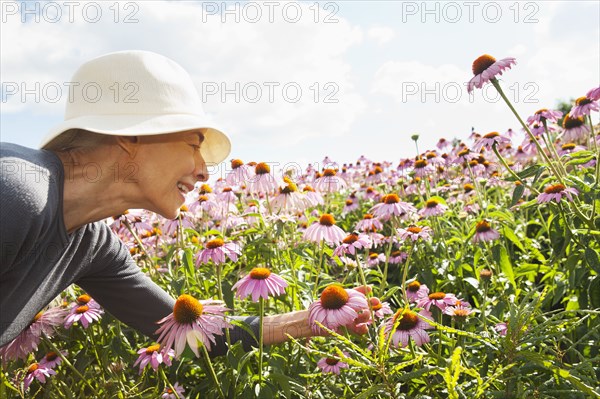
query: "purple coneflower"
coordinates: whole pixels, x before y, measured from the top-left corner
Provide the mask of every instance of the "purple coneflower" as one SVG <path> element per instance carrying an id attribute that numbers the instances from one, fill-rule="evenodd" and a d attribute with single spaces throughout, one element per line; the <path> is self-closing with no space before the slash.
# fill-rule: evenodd
<path id="1" fill-rule="evenodd" d="M 206 264 L 211 260 L 216 265 L 224 263 L 227 256 L 231 261 L 236 262 L 241 251 L 240 247 L 236 243 L 232 242 L 225 243 L 221 238 L 215 238 L 205 243 L 205 249 L 200 252 L 197 256 L 196 265 L 198 267 L 202 264 Z"/>
<path id="2" fill-rule="evenodd" d="M 231 164 L 232 169 L 229 173 L 226 178 L 226 183 L 232 186 L 239 186 L 246 185 L 249 180 L 254 176 L 254 170 L 250 166 L 245 164 L 239 159 L 232 159 Z"/>
<path id="3" fill-rule="evenodd" d="M 594 101 L 596 101 L 600 100 L 600 87 L 598 87 L 592 89 L 586 93 L 586 97 Z"/>
<path id="4" fill-rule="evenodd" d="M 337 171 L 334 169 L 325 169 L 322 176 L 316 179 L 313 184 L 315 189 L 320 192 L 325 193 L 331 193 L 338 192 L 348 186 L 345 180 L 339 176 L 337 176 Z"/>
<path id="5" fill-rule="evenodd" d="M 152 345 L 146 348 L 142 348 L 136 352 L 140 355 L 133 365 L 133 367 L 139 366 L 139 374 L 142 374 L 143 370 L 148 364 L 152 367 L 154 371 L 157 371 L 160 364 L 163 363 L 168 366 L 171 366 L 171 360 L 175 355 L 174 349 L 166 348 L 161 349 L 160 344 L 155 344 L 157 345 Z"/>
<path id="6" fill-rule="evenodd" d="M 578 191 L 574 188 L 567 188 L 561 184 L 556 184 L 554 185 L 550 185 L 545 188 L 544 192 L 540 193 L 537 198 L 537 203 L 544 203 L 552 201 L 554 199 L 558 204 L 562 198 L 565 197 L 570 201 L 574 201 L 572 195 L 577 195 Z"/>
<path id="7" fill-rule="evenodd" d="M 389 334 L 392 330 L 397 321 L 398 325 L 394 332 L 392 338 L 393 345 L 397 348 L 400 343 L 402 347 L 407 347 L 409 338 L 411 336 L 418 347 L 430 341 L 429 335 L 425 330 L 433 328 L 430 324 L 420 318 L 419 315 L 431 319 L 431 314 L 427 311 L 423 310 L 417 313 L 408 309 L 399 309 L 394 315 L 386 321 L 384 333 Z"/>
<path id="8" fill-rule="evenodd" d="M 460 322 L 464 322 L 468 316 L 473 312 L 469 303 L 457 300 L 455 304 L 449 305 L 443 310 L 443 314 L 449 315 L 457 321 Z"/>
<path id="9" fill-rule="evenodd" d="M 185 389 L 177 382 L 173 385 L 173 389 L 172 389 L 168 386 L 166 386 L 164 392 L 161 397 L 163 399 L 184 399 L 184 397 Z M 172 390 L 174 389 L 175 391 Z"/>
<path id="10" fill-rule="evenodd" d="M 401 239 L 405 241 L 411 239 L 413 242 L 418 240 L 420 238 L 423 240 L 429 240 L 433 231 L 430 227 L 426 226 L 421 227 L 414 225 L 410 225 L 407 229 L 399 228 L 398 227 L 397 231 Z"/>
<path id="11" fill-rule="evenodd" d="M 359 234 L 355 232 L 351 233 L 343 239 L 341 244 L 334 250 L 333 255 L 340 257 L 344 256 L 348 254 L 354 255 L 358 250 L 367 249 L 371 247 L 371 241 L 369 237 L 364 234 Z"/>
<path id="12" fill-rule="evenodd" d="M 393 312 L 390 307 L 389 303 L 385 302 L 377 301 L 377 303 L 373 304 L 372 304 L 371 308 L 373 311 L 373 315 L 377 318 L 381 319 L 385 317 L 385 316 L 389 314 L 393 314 Z M 373 299 L 375 298 L 370 298 Z"/>
<path id="13" fill-rule="evenodd" d="M 506 336 L 507 334 L 508 326 L 506 322 L 502 322 L 498 323 L 493 327 L 495 331 L 499 333 L 502 336 Z"/>
<path id="14" fill-rule="evenodd" d="M 402 263 L 406 259 L 408 255 L 406 252 L 400 251 L 393 251 L 390 255 L 388 261 L 389 264 L 398 264 Z"/>
<path id="15" fill-rule="evenodd" d="M 413 169 L 415 176 L 423 178 L 435 172 L 435 167 L 429 163 L 426 159 L 418 159 L 414 161 Z"/>
<path id="16" fill-rule="evenodd" d="M 186 342 L 198 358 L 200 356 L 198 350 L 199 344 L 206 346 L 207 350 L 210 350 L 211 342 L 215 344 L 215 336 L 223 334 L 223 329 L 232 327 L 225 319 L 224 312 L 228 310 L 220 301 L 199 301 L 190 295 L 184 294 L 179 296 L 173 308 L 173 312 L 159 321 L 158 324 L 163 324 L 155 333 L 160 335 L 157 341 L 164 347 L 170 349 L 174 347 L 175 355 L 178 356 L 184 351 Z"/>
<path id="17" fill-rule="evenodd" d="M 0 348 L 0 357 L 4 363 L 9 360 L 26 359 L 30 353 L 36 350 L 43 335 L 49 338 L 54 336 L 55 328 L 63 323 L 67 311 L 60 307 L 54 307 L 37 313 L 31 324 L 17 335 L 12 341 Z"/>
<path id="18" fill-rule="evenodd" d="M 472 92 L 474 88 L 481 88 L 486 83 L 497 77 L 495 76 L 502 75 L 503 70 L 510 69 L 511 66 L 516 64 L 516 58 L 505 58 L 498 61 L 493 57 L 487 54 L 484 54 L 476 59 L 473 63 L 472 68 L 473 74 L 475 75 L 468 83 L 467 87 L 468 93 Z"/>
<path id="19" fill-rule="evenodd" d="M 545 108 L 535 111 L 534 115 L 527 117 L 527 124 L 531 125 L 537 122 L 541 123 L 545 121 L 552 123 L 556 123 L 559 118 L 562 117 L 563 113 L 557 110 L 549 110 Z"/>
<path id="20" fill-rule="evenodd" d="M 317 363 L 317 368 L 321 369 L 322 373 L 331 373 L 339 375 L 342 368 L 349 368 L 348 364 L 344 362 L 337 358 L 331 357 L 322 357 Z M 348 357 L 348 354 L 344 352 L 344 356 Z"/>
<path id="21" fill-rule="evenodd" d="M 372 231 L 374 227 L 375 229 L 380 230 L 383 228 L 383 224 L 376 218 L 374 218 L 372 214 L 366 214 L 362 217 L 364 218 L 358 222 L 356 226 L 356 230 L 365 232 L 366 231 Z"/>
<path id="22" fill-rule="evenodd" d="M 382 253 L 370 252 L 367 261 L 367 266 L 371 267 L 375 267 L 381 263 L 385 263 L 386 259 L 385 254 Z"/>
<path id="23" fill-rule="evenodd" d="M 289 180 L 287 180 L 285 186 L 279 188 L 279 192 L 272 200 L 270 204 L 274 211 L 278 212 L 283 211 L 298 212 L 304 210 L 309 203 L 302 194 L 298 192 L 296 184 Z"/>
<path id="24" fill-rule="evenodd" d="M 591 111 L 600 111 L 600 106 L 597 102 L 586 96 L 576 98 L 575 105 L 571 110 L 569 114 L 574 118 L 582 117 L 586 115 L 590 115 Z"/>
<path id="25" fill-rule="evenodd" d="M 358 291 L 353 289 L 345 289 L 338 285 L 330 285 L 322 291 L 320 298 L 309 306 L 309 323 L 315 333 L 323 332 L 321 328 L 315 324 L 316 320 L 324 326 L 336 332 L 340 326 L 345 326 L 350 324 L 358 317 L 358 312 L 369 308 L 365 295 Z"/>
<path id="26" fill-rule="evenodd" d="M 75 322 L 79 322 L 85 329 L 94 321 L 98 321 L 104 312 L 100 307 L 100 305 L 87 294 L 83 294 L 78 297 L 76 301 L 72 305 L 71 311 L 64 321 L 64 327 L 68 330 Z"/>
<path id="27" fill-rule="evenodd" d="M 486 219 L 479 221 L 476 225 L 475 230 L 476 232 L 473 238 L 473 243 L 488 241 L 492 241 L 498 239 L 500 235 L 497 230 L 492 229 L 490 224 Z"/>
<path id="28" fill-rule="evenodd" d="M 302 190 L 305 195 L 305 198 L 307 203 L 309 207 L 315 207 L 321 204 L 324 204 L 324 200 L 321 194 L 316 192 L 311 186 L 307 185 Z"/>
<path id="29" fill-rule="evenodd" d="M 418 301 L 417 305 L 420 307 L 430 311 L 431 304 L 439 308 L 442 312 L 448 305 L 452 305 L 456 304 L 457 300 L 454 294 L 449 294 L 442 292 L 434 292 L 421 297 Z"/>
<path id="30" fill-rule="evenodd" d="M 344 238 L 346 234 L 342 229 L 335 225 L 335 218 L 330 214 L 323 214 L 320 218 L 318 222 L 315 222 L 307 228 L 303 235 L 304 240 L 320 243 L 323 240 L 331 244 L 339 244 Z"/>
<path id="31" fill-rule="evenodd" d="M 497 132 L 490 132 L 479 139 L 474 143 L 473 148 L 473 152 L 480 152 L 482 148 L 484 148 L 489 151 L 491 151 L 494 144 L 499 146 L 508 144 L 512 143 L 510 139 L 501 135 Z"/>
<path id="32" fill-rule="evenodd" d="M 31 383 L 36 379 L 41 383 L 45 383 L 47 377 L 51 376 L 56 374 L 56 372 L 50 368 L 39 363 L 32 363 L 28 368 L 25 376 L 23 381 L 24 387 L 24 391 L 27 391 Z"/>
<path id="33" fill-rule="evenodd" d="M 250 272 L 250 273 L 238 281 L 232 288 L 234 290 L 238 290 L 236 294 L 238 298 L 242 299 L 252 294 L 252 302 L 258 302 L 260 296 L 266 300 L 270 296 L 277 296 L 285 293 L 285 289 L 288 285 L 286 281 L 276 274 L 271 272 L 269 269 L 261 267 L 255 267 Z"/>
<path id="34" fill-rule="evenodd" d="M 589 127 L 585 123 L 583 116 L 575 117 L 568 113 L 563 120 L 563 131 L 560 137 L 563 142 L 577 142 L 585 140 L 590 132 Z"/>
<path id="35" fill-rule="evenodd" d="M 424 208 L 419 211 L 419 214 L 424 217 L 439 216 L 443 215 L 447 211 L 448 207 L 440 202 L 439 200 L 433 198 L 426 201 Z"/>
<path id="36" fill-rule="evenodd" d="M 343 208 L 342 213 L 346 214 L 351 212 L 359 208 L 359 202 L 355 199 L 349 198 L 345 200 L 345 204 Z"/>
<path id="37" fill-rule="evenodd" d="M 412 204 L 400 201 L 400 200 L 397 194 L 388 194 L 381 197 L 381 202 L 375 205 L 370 209 L 369 213 L 385 221 L 390 219 L 393 216 L 397 216 L 403 218 L 407 218 L 417 211 Z"/>
<path id="38" fill-rule="evenodd" d="M 414 302 L 418 302 L 420 298 L 425 297 L 429 294 L 429 290 L 426 284 L 422 284 L 416 280 L 407 284 L 406 291 L 407 297 L 409 301 Z"/>
<path id="39" fill-rule="evenodd" d="M 267 164 L 262 162 L 255 165 L 255 175 L 250 178 L 247 182 L 246 188 L 249 193 L 254 194 L 270 194 L 276 191 L 279 186 L 279 182 L 277 180 L 274 176 L 270 174 L 270 166 Z"/>
<path id="40" fill-rule="evenodd" d="M 557 151 L 560 156 L 571 154 L 571 153 L 585 150 L 586 149 L 584 146 L 578 145 L 575 143 L 566 143 L 561 145 L 560 145 Z"/>
<path id="41" fill-rule="evenodd" d="M 41 365 L 47 368 L 51 368 L 52 369 L 59 365 L 62 361 L 62 357 L 57 353 L 53 351 L 50 351 L 40 360 L 39 365 Z M 62 356 L 63 355 L 64 356 L 68 353 L 65 351 L 61 351 Z"/>

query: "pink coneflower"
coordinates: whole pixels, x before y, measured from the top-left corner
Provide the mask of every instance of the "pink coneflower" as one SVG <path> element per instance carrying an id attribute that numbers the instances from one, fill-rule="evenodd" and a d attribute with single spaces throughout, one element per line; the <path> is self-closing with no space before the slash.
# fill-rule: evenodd
<path id="1" fill-rule="evenodd" d="M 575 142 L 582 141 L 586 139 L 590 132 L 589 127 L 585 124 L 585 120 L 582 116 L 578 117 L 574 117 L 568 113 L 563 120 L 563 128 L 564 130 L 560 137 L 563 142 Z"/>
<path id="2" fill-rule="evenodd" d="M 277 212 L 283 211 L 296 212 L 304 210 L 308 203 L 303 195 L 298 192 L 296 184 L 288 180 L 286 185 L 284 187 L 280 187 L 277 195 L 271 200 L 270 204 L 273 210 Z"/>
<path id="3" fill-rule="evenodd" d="M 246 185 L 249 180 L 254 176 L 254 171 L 252 167 L 243 163 L 240 159 L 233 159 L 231 162 L 232 169 L 227 176 L 225 180 L 228 185 L 233 186 L 239 186 Z"/>
<path id="4" fill-rule="evenodd" d="M 133 367 L 139 366 L 139 374 L 142 374 L 143 370 L 148 364 L 152 367 L 154 371 L 157 371 L 160 364 L 163 363 L 168 366 L 171 366 L 171 360 L 175 355 L 174 349 L 166 348 L 161 349 L 160 344 L 155 344 L 157 345 L 152 345 L 146 348 L 142 348 L 136 352 L 140 355 L 133 365 Z"/>
<path id="5" fill-rule="evenodd" d="M 557 151 L 560 156 L 571 154 L 571 153 L 585 150 L 586 149 L 584 146 L 578 145 L 575 143 L 566 143 L 561 145 L 560 145 Z"/>
<path id="6" fill-rule="evenodd" d="M 199 343 L 206 346 L 207 350 L 210 350 L 211 342 L 215 344 L 215 336 L 222 335 L 224 328 L 230 328 L 231 326 L 225 319 L 224 314 L 228 309 L 219 301 L 199 301 L 190 295 L 184 294 L 179 296 L 173 308 L 173 312 L 158 322 L 162 326 L 154 333 L 159 334 L 158 340 L 162 347 L 170 349 L 174 347 L 175 355 L 178 356 L 184 351 L 186 342 L 198 358 L 200 356 L 198 351 Z"/>
<path id="7" fill-rule="evenodd" d="M 188 207 L 191 213 L 196 213 L 205 212 L 211 215 L 215 214 L 219 207 L 218 203 L 216 201 L 214 194 L 203 194 L 199 195 L 197 200 L 191 203 Z"/>
<path id="8" fill-rule="evenodd" d="M 322 176 L 316 179 L 313 184 L 315 189 L 320 192 L 325 193 L 331 193 L 338 192 L 348 186 L 345 180 L 339 176 L 337 176 L 337 171 L 334 169 L 325 169 Z"/>
<path id="9" fill-rule="evenodd" d="M 425 207 L 419 211 L 419 214 L 424 217 L 439 216 L 443 215 L 447 211 L 448 207 L 440 202 L 439 200 L 435 199 L 430 199 L 425 202 Z"/>
<path id="10" fill-rule="evenodd" d="M 549 110 L 545 108 L 535 111 L 534 115 L 527 117 L 527 124 L 531 125 L 537 122 L 541 124 L 544 120 L 550 123 L 556 123 L 559 118 L 562 117 L 563 113 L 557 110 Z"/>
<path id="11" fill-rule="evenodd" d="M 187 205 L 183 204 L 180 208 L 179 213 L 179 218 L 173 219 L 163 219 L 162 230 L 166 235 L 173 235 L 178 231 L 180 220 L 183 229 L 189 228 L 194 229 L 194 224 L 190 219 L 192 215 L 191 214 Z M 155 228 L 151 228 L 147 233 L 151 233 Z"/>
<path id="12" fill-rule="evenodd" d="M 406 252 L 398 251 L 393 251 L 390 255 L 388 261 L 389 264 L 398 264 L 402 263 L 406 259 L 408 255 Z"/>
<path id="13" fill-rule="evenodd" d="M 451 146 L 451 143 L 447 140 L 444 138 L 440 138 L 437 143 L 436 146 L 438 149 L 443 150 L 448 147 Z"/>
<path id="14" fill-rule="evenodd" d="M 369 211 L 369 213 L 385 221 L 390 219 L 393 216 L 397 216 L 406 219 L 417 211 L 412 204 L 400 201 L 400 200 L 397 194 L 388 194 L 381 197 L 381 202 L 373 206 Z"/>
<path id="15" fill-rule="evenodd" d="M 317 363 L 317 368 L 321 369 L 322 373 L 331 373 L 339 375 L 342 368 L 349 368 L 348 364 L 344 362 L 337 358 L 331 357 L 322 357 Z M 347 358 L 349 355 L 344 352 L 344 354 Z"/>
<path id="16" fill-rule="evenodd" d="M 328 243 L 337 245 L 343 240 L 346 234 L 342 229 L 335 225 L 335 218 L 330 214 L 323 214 L 320 218 L 318 222 L 315 222 L 307 228 L 303 235 L 304 240 L 320 243 L 323 240 Z"/>
<path id="17" fill-rule="evenodd" d="M 39 364 L 47 368 L 51 368 L 52 369 L 59 365 L 62 361 L 62 357 L 57 353 L 52 351 L 50 351 L 40 360 Z M 67 352 L 65 351 L 61 351 L 61 355 L 65 356 Z"/>
<path id="18" fill-rule="evenodd" d="M 435 292 L 429 294 L 425 296 L 420 297 L 417 304 L 420 307 L 425 309 L 429 311 L 432 304 L 438 308 L 443 311 L 448 305 L 452 305 L 456 304 L 457 300 L 454 294 L 449 294 L 442 292 Z"/>
<path id="19" fill-rule="evenodd" d="M 476 141 L 473 146 L 473 152 L 480 152 L 482 148 L 484 148 L 489 151 L 491 151 L 494 144 L 498 146 L 506 145 L 511 143 L 510 139 L 501 135 L 497 132 L 491 132 L 486 134 Z"/>
<path id="20" fill-rule="evenodd" d="M 26 359 L 30 353 L 36 351 L 43 335 L 49 338 L 54 336 L 55 328 L 63 323 L 67 311 L 60 307 L 55 307 L 39 312 L 34 318 L 31 324 L 18 334 L 12 341 L 0 348 L 0 357 L 3 362 L 20 359 Z"/>
<path id="21" fill-rule="evenodd" d="M 335 331 L 341 326 L 345 326 L 351 324 L 358 316 L 358 312 L 369 308 L 365 295 L 358 291 L 353 289 L 345 289 L 338 285 L 330 285 L 325 288 L 321 294 L 320 299 L 312 303 L 309 307 L 309 323 L 315 333 L 323 332 L 321 328 L 314 322 L 319 321 L 323 326 Z"/>
<path id="22" fill-rule="evenodd" d="M 393 312 L 390 307 L 389 303 L 385 302 L 377 301 L 374 305 L 373 302 L 374 298 L 371 298 L 371 308 L 373 311 L 373 315 L 377 318 L 381 319 L 385 317 L 385 316 L 389 314 L 393 314 Z"/>
<path id="23" fill-rule="evenodd" d="M 270 194 L 276 191 L 279 186 L 279 182 L 277 180 L 270 172 L 270 166 L 265 163 L 260 163 L 256 164 L 255 169 L 255 175 L 250 178 L 247 182 L 246 188 L 249 193 L 254 194 Z"/>
<path id="24" fill-rule="evenodd" d="M 590 115 L 591 111 L 600 111 L 600 106 L 597 102 L 586 96 L 576 98 L 575 105 L 571 110 L 569 114 L 574 118 L 582 117 L 586 115 Z"/>
<path id="25" fill-rule="evenodd" d="M 164 392 L 161 397 L 163 399 L 185 399 L 184 397 L 185 389 L 177 382 L 173 385 L 173 389 L 172 389 L 168 386 L 166 386 Z M 174 389 L 175 391 L 172 390 Z"/>
<path id="26" fill-rule="evenodd" d="M 56 372 L 50 368 L 43 365 L 39 363 L 32 363 L 28 368 L 25 376 L 23 381 L 24 387 L 24 391 L 27 391 L 31 383 L 36 379 L 41 383 L 45 383 L 47 377 L 51 376 L 56 374 Z"/>
<path id="27" fill-rule="evenodd" d="M 94 321 L 98 321 L 104 312 L 100 307 L 100 305 L 87 294 L 83 294 L 78 297 L 76 301 L 72 305 L 71 311 L 64 321 L 64 327 L 68 330 L 75 322 L 79 322 L 85 329 Z"/>
<path id="28" fill-rule="evenodd" d="M 416 280 L 407 284 L 406 291 L 407 297 L 410 302 L 419 302 L 420 298 L 428 296 L 429 292 L 427 285 L 423 284 Z"/>
<path id="29" fill-rule="evenodd" d="M 586 93 L 586 97 L 594 101 L 596 101 L 600 100 L 600 87 L 598 87 L 592 89 Z"/>
<path id="30" fill-rule="evenodd" d="M 419 238 L 423 240 L 430 240 L 433 231 L 430 227 L 426 226 L 421 227 L 414 225 L 410 225 L 407 229 L 399 228 L 398 227 L 397 232 L 401 239 L 405 241 L 411 239 L 413 242 L 418 240 Z"/>
<path id="31" fill-rule="evenodd" d="M 473 312 L 469 303 L 457 300 L 455 304 L 449 305 L 443 310 L 443 313 L 450 316 L 459 322 L 464 322 L 469 315 Z"/>
<path id="32" fill-rule="evenodd" d="M 498 61 L 490 55 L 484 54 L 476 59 L 473 63 L 472 68 L 473 74 L 475 75 L 468 83 L 467 87 L 468 93 L 472 92 L 474 88 L 481 88 L 486 83 L 497 77 L 495 76 L 502 75 L 503 70 L 510 69 L 511 66 L 516 64 L 516 59 L 509 57 Z"/>
<path id="33" fill-rule="evenodd" d="M 456 156 L 452 161 L 453 164 L 462 164 L 467 163 L 476 158 L 478 158 L 479 154 L 471 151 L 470 149 L 466 147 L 456 153 Z"/>
<path id="34" fill-rule="evenodd" d="M 304 193 L 306 197 L 305 198 L 307 203 L 309 207 L 315 207 L 321 204 L 324 204 L 324 200 L 321 194 L 316 192 L 311 186 L 307 185 L 303 188 L 303 193 Z"/>
<path id="35" fill-rule="evenodd" d="M 380 193 L 372 187 L 371 188 L 370 186 L 365 189 L 365 198 L 372 200 L 377 201 L 380 196 Z"/>
<path id="36" fill-rule="evenodd" d="M 216 265 L 224 263 L 227 256 L 231 261 L 236 262 L 241 252 L 240 246 L 233 242 L 226 243 L 220 238 L 215 238 L 205 243 L 205 249 L 198 253 L 196 260 L 196 266 L 198 267 L 202 264 L 207 264 L 211 260 Z"/>
<path id="37" fill-rule="evenodd" d="M 408 344 L 409 337 L 412 337 L 416 345 L 420 346 L 430 341 L 429 335 L 425 330 L 433 328 L 430 324 L 420 318 L 419 315 L 431 319 L 431 314 L 427 311 L 423 310 L 417 313 L 408 309 L 400 309 L 393 316 L 386 321 L 384 332 L 389 335 L 392 331 L 394 326 L 398 321 L 398 326 L 394 332 L 392 338 L 393 345 L 397 348 L 400 343 L 402 347 L 406 347 Z"/>
<path id="38" fill-rule="evenodd" d="M 349 198 L 345 200 L 345 204 L 343 208 L 342 213 L 346 214 L 351 212 L 359 208 L 359 203 L 356 198 L 352 199 L 353 198 Z"/>
<path id="39" fill-rule="evenodd" d="M 372 231 L 375 227 L 375 229 L 380 230 L 383 228 L 383 224 L 376 218 L 374 218 L 372 214 L 366 214 L 362 217 L 364 218 L 358 222 L 356 226 L 356 230 L 361 231 Z"/>
<path id="40" fill-rule="evenodd" d="M 277 296 L 285 293 L 285 289 L 288 285 L 286 281 L 276 274 L 271 272 L 269 269 L 261 267 L 256 267 L 251 270 L 249 274 L 242 278 L 237 283 L 233 285 L 232 290 L 237 290 L 236 294 L 238 298 L 242 299 L 252 294 L 252 302 L 258 302 L 260 296 L 261 297 L 266 300 L 270 296 Z"/>
<path id="41" fill-rule="evenodd" d="M 557 184 L 553 185 L 550 185 L 545 188 L 544 192 L 540 193 L 537 198 L 537 203 L 544 203 L 552 201 L 554 199 L 558 204 L 562 198 L 565 197 L 570 201 L 574 201 L 572 195 L 578 195 L 578 191 L 574 188 L 567 188 L 561 184 Z"/>
<path id="42" fill-rule="evenodd" d="M 506 336 L 507 334 L 508 326 L 506 322 L 502 322 L 498 323 L 493 327 L 495 331 L 499 333 L 502 336 Z"/>
<path id="43" fill-rule="evenodd" d="M 343 239 L 341 244 L 334 250 L 333 255 L 335 256 L 342 257 L 348 254 L 355 255 L 358 251 L 366 248 L 367 249 L 371 247 L 372 243 L 369 237 L 364 234 L 359 234 L 354 232 L 351 233 Z"/>
<path id="44" fill-rule="evenodd" d="M 367 261 L 367 266 L 371 267 L 375 267 L 381 263 L 385 263 L 386 259 L 385 254 L 382 253 L 370 252 Z"/>
<path id="45" fill-rule="evenodd" d="M 414 161 L 413 170 L 415 176 L 423 178 L 435 172 L 435 167 L 429 163 L 426 159 L 418 159 Z"/>
<path id="46" fill-rule="evenodd" d="M 473 238 L 473 243 L 488 241 L 492 241 L 498 239 L 500 235 L 497 230 L 492 229 L 490 224 L 486 219 L 479 221 L 476 225 L 475 230 L 476 232 Z"/>

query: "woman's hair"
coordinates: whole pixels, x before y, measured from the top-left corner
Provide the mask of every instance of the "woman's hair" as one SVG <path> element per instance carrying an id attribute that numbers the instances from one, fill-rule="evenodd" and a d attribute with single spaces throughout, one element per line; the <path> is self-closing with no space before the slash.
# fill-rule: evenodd
<path id="1" fill-rule="evenodd" d="M 54 152 L 67 152 L 73 150 L 81 150 L 85 151 L 94 149 L 100 146 L 114 142 L 115 136 L 96 133 L 81 129 L 71 129 L 62 133 L 45 146 L 43 147 Z"/>

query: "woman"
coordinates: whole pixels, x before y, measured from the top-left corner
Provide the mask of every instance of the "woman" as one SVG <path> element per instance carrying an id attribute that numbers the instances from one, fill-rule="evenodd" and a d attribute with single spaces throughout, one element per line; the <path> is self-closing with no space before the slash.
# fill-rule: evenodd
<path id="1" fill-rule="evenodd" d="M 70 93 L 64 121 L 48 134 L 39 151 L 4 142 L 0 148 L 2 206 L 0 210 L 1 219 L 0 320 L 0 346 L 6 345 L 31 323 L 37 313 L 70 284 L 76 283 L 119 320 L 154 338 L 158 321 L 173 311 L 174 300 L 140 271 L 126 247 L 102 220 L 128 209 L 144 208 L 168 218 L 176 218 L 187 194 L 197 182 L 208 180 L 207 164 L 217 164 L 226 158 L 230 150 L 230 142 L 226 135 L 211 126 L 202 112 L 201 102 L 189 75 L 174 61 L 154 53 L 141 51 L 125 51 L 109 54 L 92 60 L 80 67 L 71 81 L 74 90 Z M 312 335 L 306 310 L 264 318 L 264 343 L 271 344 L 284 341 L 287 333 L 298 338 Z M 255 342 L 242 328 L 234 328 L 230 335 L 233 342 L 241 340 L 246 350 Z M 369 313 L 364 311 L 350 328 L 359 333 L 365 332 Z M 212 350 L 213 355 L 224 354 L 228 348 L 221 340 Z M 258 335 L 258 317 L 243 318 Z"/>

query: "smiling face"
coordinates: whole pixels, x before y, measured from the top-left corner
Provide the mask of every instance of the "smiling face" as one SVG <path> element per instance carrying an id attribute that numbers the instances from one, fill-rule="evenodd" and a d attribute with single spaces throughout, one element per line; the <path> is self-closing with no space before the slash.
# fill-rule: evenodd
<path id="1" fill-rule="evenodd" d="M 136 169 L 135 178 L 139 195 L 143 196 L 144 208 L 157 213 L 172 220 L 178 216 L 179 208 L 185 203 L 185 194 L 193 189 L 196 181 L 206 181 L 208 177 L 206 165 L 199 150 L 203 140 L 203 134 L 199 129 L 185 132 L 139 137 L 139 142 L 134 160 Z"/>

